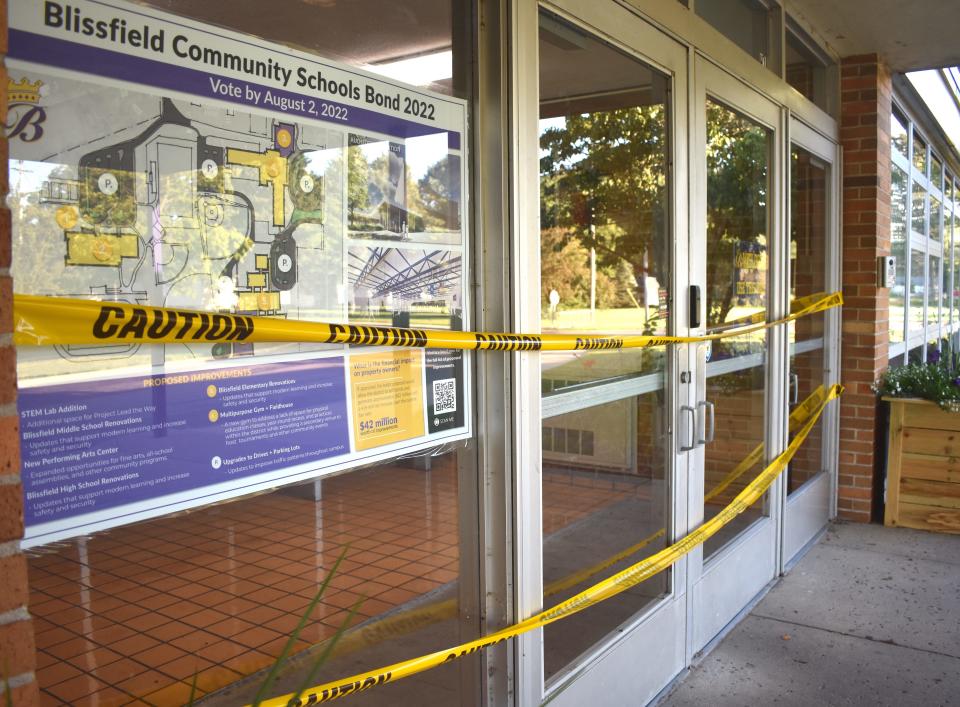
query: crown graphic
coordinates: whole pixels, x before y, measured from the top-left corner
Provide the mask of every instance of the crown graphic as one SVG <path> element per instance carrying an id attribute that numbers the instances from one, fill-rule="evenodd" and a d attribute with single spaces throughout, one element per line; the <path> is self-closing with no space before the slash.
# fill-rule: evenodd
<path id="1" fill-rule="evenodd" d="M 40 97 L 40 88 L 44 83 L 39 80 L 34 83 L 29 82 L 25 77 L 18 82 L 14 82 L 12 78 L 8 79 L 8 101 L 12 103 L 39 103 Z"/>

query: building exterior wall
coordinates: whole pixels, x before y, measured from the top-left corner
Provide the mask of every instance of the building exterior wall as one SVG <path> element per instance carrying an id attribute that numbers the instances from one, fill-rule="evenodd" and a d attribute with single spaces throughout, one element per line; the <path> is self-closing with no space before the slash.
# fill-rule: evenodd
<path id="1" fill-rule="evenodd" d="M 841 73 L 841 138 L 844 154 L 842 181 L 843 291 L 846 302 L 843 313 L 842 381 L 847 387 L 841 406 L 838 500 L 838 514 L 843 519 L 867 523 L 879 512 L 877 494 L 882 492 L 882 458 L 878 455 L 876 441 L 881 433 L 876 398 L 871 386 L 888 362 L 888 293 L 876 284 L 876 258 L 890 253 L 890 191 L 889 131 L 891 108 L 891 73 L 879 56 L 872 54 L 845 58 Z M 34 673 L 37 657 L 28 605 L 29 588 L 26 563 L 18 543 L 23 534 L 23 505 L 20 481 L 15 352 L 11 342 L 12 322 L 11 237 L 9 209 L 0 205 L 0 666 L 14 690 L 14 704 L 33 705 L 39 701 Z M 719 429 L 717 443 L 729 445 L 731 464 L 745 456 L 752 446 L 737 436 L 737 429 Z M 797 471 L 818 469 L 819 456 L 797 459 Z M 6 196 L 8 170 L 3 169 L 0 190 Z M 649 458 L 652 445 L 641 446 L 640 458 Z M 6 168 L 7 141 L 0 138 L 0 147 Z M 819 449 L 819 428 L 811 442 L 809 450 Z M 0 51 L 6 51 L 6 28 L 0 34 Z M 0 15 L 6 23 L 6 0 L 0 0 Z M 650 469 L 639 469 L 642 475 L 651 475 Z M 741 407 L 749 407 L 750 401 L 743 398 Z M 2 105 L 6 106 L 6 80 Z M 645 400 L 640 410 L 652 406 Z"/>
<path id="2" fill-rule="evenodd" d="M 878 54 L 869 54 L 844 58 L 841 69 L 841 142 L 844 152 L 842 184 L 843 307 L 841 379 L 846 388 L 841 404 L 841 414 L 838 495 L 838 516 L 846 520 L 868 522 L 877 510 L 874 490 L 879 483 L 882 490 L 882 461 L 877 451 L 878 407 L 872 385 L 887 364 L 888 332 L 888 290 L 877 287 L 877 258 L 890 253 L 890 185 L 889 132 L 891 105 L 891 73 Z"/>

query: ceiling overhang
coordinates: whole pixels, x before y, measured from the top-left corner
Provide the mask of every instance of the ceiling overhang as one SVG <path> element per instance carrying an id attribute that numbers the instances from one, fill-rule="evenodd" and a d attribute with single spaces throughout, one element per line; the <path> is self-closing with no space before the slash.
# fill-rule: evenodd
<path id="1" fill-rule="evenodd" d="M 960 24 L 960 3 L 955 0 L 793 0 L 785 3 L 788 11 L 829 45 L 838 56 L 843 57 L 876 53 L 882 56 L 894 72 L 902 72 L 958 65 L 960 61 L 960 40 L 957 35 Z"/>

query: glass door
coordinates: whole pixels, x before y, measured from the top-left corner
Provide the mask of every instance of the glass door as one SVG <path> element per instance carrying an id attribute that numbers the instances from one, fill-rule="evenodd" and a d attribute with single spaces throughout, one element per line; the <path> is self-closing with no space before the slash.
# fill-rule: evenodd
<path id="1" fill-rule="evenodd" d="M 694 215 L 690 251 L 690 284 L 703 293 L 697 333 L 717 334 L 759 318 L 769 320 L 781 316 L 778 263 L 783 254 L 778 227 L 777 182 L 780 169 L 778 147 L 780 108 L 701 57 L 695 63 L 694 117 Z M 780 420 L 771 404 L 783 387 L 776 329 L 691 346 L 697 448 L 691 453 L 696 465 L 691 477 L 690 511 L 692 528 L 713 517 L 757 475 L 770 457 Z M 776 507 L 769 494 L 691 554 L 690 565 L 692 653 L 702 649 L 774 576 L 777 565 Z"/>
<path id="2" fill-rule="evenodd" d="M 685 140 L 676 130 L 685 125 L 685 50 L 620 6 L 569 2 L 542 8 L 539 17 L 540 264 L 540 323 L 542 332 L 639 332 L 661 335 L 685 332 L 674 291 L 685 279 L 686 223 L 678 202 L 684 183 Z M 686 478 L 686 456 L 678 454 L 675 434 L 677 349 L 664 347 L 618 351 L 543 352 L 540 357 L 541 397 L 542 606 L 552 606 L 665 547 L 685 531 L 685 508 L 678 509 L 677 478 Z M 680 564 L 603 603 L 545 628 L 540 645 L 543 697 L 578 706 L 591 698 L 598 680 L 611 687 L 610 703 L 646 703 L 685 665 L 685 563 Z M 580 679 L 588 665 L 590 678 Z"/>
<path id="3" fill-rule="evenodd" d="M 834 166 L 837 146 L 795 119 L 790 126 L 789 181 L 789 223 L 790 249 L 788 270 L 789 296 L 791 301 L 839 288 L 837 270 L 836 205 L 830 195 L 836 193 Z M 824 528 L 831 514 L 836 459 L 834 406 L 830 406 L 788 467 L 785 488 L 786 495 L 783 524 L 783 562 L 788 563 Z M 788 428 L 790 434 L 805 421 L 805 402 L 812 401 L 836 379 L 835 347 L 830 345 L 837 322 L 833 310 L 805 317 L 789 324 L 788 390 L 787 394 Z"/>

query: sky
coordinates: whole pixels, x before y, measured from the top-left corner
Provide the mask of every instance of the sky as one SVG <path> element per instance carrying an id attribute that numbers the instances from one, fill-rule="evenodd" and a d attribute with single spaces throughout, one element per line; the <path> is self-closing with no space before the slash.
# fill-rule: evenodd
<path id="1" fill-rule="evenodd" d="M 960 154 L 960 108 L 956 102 L 960 97 L 960 67 L 951 67 L 945 70 L 949 77 L 948 81 L 952 84 L 952 89 L 944 82 L 944 73 L 939 69 L 907 73 L 907 77 L 930 109 L 931 113 L 943 129 L 956 151 Z"/>

